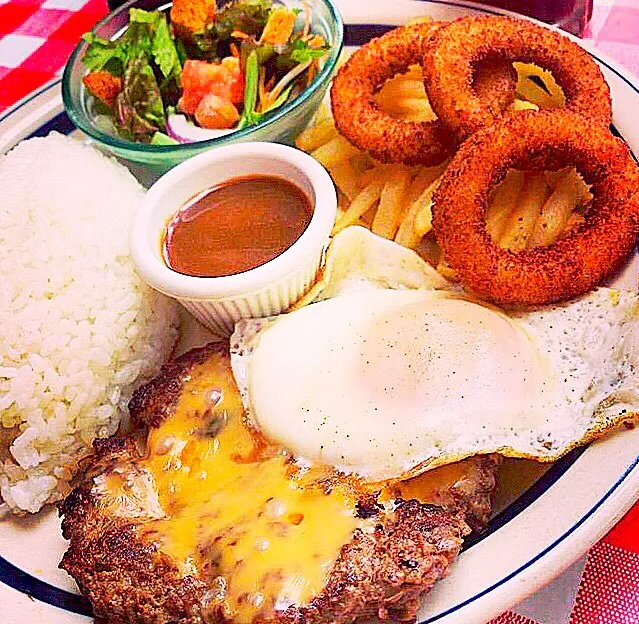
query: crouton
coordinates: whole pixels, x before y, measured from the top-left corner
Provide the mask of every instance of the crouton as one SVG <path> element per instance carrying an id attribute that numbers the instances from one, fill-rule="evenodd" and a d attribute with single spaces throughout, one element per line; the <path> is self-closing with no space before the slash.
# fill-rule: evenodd
<path id="1" fill-rule="evenodd" d="M 268 20 L 261 36 L 260 42 L 265 44 L 278 45 L 282 45 L 286 44 L 292 33 L 294 28 L 296 17 L 295 13 L 283 7 L 279 7 L 274 9 L 270 12 Z"/>
<path id="2" fill-rule="evenodd" d="M 89 73 L 83 79 L 83 83 L 89 92 L 109 108 L 114 108 L 116 103 L 116 99 L 122 88 L 122 79 L 111 74 L 110 72 L 102 70 Z"/>
<path id="3" fill-rule="evenodd" d="M 176 34 L 180 39 L 190 40 L 194 33 L 203 31 L 205 27 L 214 17 L 216 8 L 216 0 L 174 0 L 170 13 L 170 20 Z"/>

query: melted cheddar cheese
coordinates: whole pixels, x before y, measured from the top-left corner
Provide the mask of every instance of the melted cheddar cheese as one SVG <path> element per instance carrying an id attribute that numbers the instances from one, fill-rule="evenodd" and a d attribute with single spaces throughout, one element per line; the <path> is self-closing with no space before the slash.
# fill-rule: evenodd
<path id="1" fill-rule="evenodd" d="M 441 504 L 441 494 L 447 494 L 454 485 L 465 477 L 472 468 L 469 463 L 464 461 L 456 463 L 444 465 L 403 482 L 397 483 L 391 488 L 393 496 L 401 498 L 405 500 L 414 499 L 424 503 Z"/>
<path id="2" fill-rule="evenodd" d="M 226 359 L 214 356 L 194 370 L 185 385 L 172 415 L 148 435 L 147 459 L 140 461 L 137 468 L 151 472 L 165 517 L 141 525 L 140 531 L 182 567 L 183 572 L 204 578 L 214 589 L 208 596 L 227 615 L 240 624 L 292 604 L 304 605 L 321 592 L 343 545 L 348 542 L 359 521 L 355 515 L 355 500 L 346 486 L 334 486 L 327 492 L 318 482 L 318 472 L 297 468 L 287 455 L 265 444 L 244 425 L 241 401 Z"/>
<path id="3" fill-rule="evenodd" d="M 172 414 L 148 434 L 146 456 L 126 468 L 120 467 L 95 479 L 104 504 L 113 504 L 116 514 L 144 519 L 137 529 L 143 541 L 155 543 L 184 573 L 205 580 L 210 589 L 204 596 L 203 610 L 211 609 L 240 624 L 253 622 L 291 605 L 304 606 L 322 592 L 332 568 L 356 528 L 374 526 L 376 519 L 364 520 L 357 517 L 357 503 L 363 494 L 375 493 L 382 504 L 399 497 L 441 505 L 443 495 L 473 468 L 465 462 L 437 468 L 409 481 L 381 488 L 354 481 L 321 467 L 299 467 L 288 454 L 267 443 L 246 425 L 241 400 L 226 356 L 214 355 L 193 369 L 184 384 Z"/>

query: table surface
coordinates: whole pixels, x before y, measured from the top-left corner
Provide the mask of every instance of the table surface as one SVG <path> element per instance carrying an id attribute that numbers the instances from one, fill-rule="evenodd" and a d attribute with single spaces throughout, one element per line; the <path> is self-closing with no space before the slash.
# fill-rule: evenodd
<path id="1" fill-rule="evenodd" d="M 639 502 L 607 537 L 551 584 L 490 624 L 639 624 Z M 57 76 L 82 33 L 88 31 L 107 11 L 106 0 L 0 0 L 0 112 L 9 107 L 38 87 Z M 593 18 L 586 36 L 601 50 L 639 77 L 639 0 L 595 0 Z"/>

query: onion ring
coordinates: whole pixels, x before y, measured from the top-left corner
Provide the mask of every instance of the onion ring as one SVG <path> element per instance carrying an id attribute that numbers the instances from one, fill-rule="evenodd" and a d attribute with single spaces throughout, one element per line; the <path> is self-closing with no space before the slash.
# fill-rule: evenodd
<path id="1" fill-rule="evenodd" d="M 434 196 L 432 211 L 434 231 L 447 263 L 455 270 L 463 285 L 482 298 L 500 305 L 540 305 L 566 300 L 589 291 L 619 269 L 634 249 L 639 233 L 639 171 L 625 143 L 611 135 L 608 130 L 568 111 L 558 110 L 550 112 L 520 112 L 476 133 L 465 142 L 451 161 Z M 566 166 L 574 166 L 592 188 L 593 199 L 582 223 L 549 246 L 532 248 L 516 253 L 501 247 L 491 238 L 486 229 L 485 214 L 489 193 L 505 176 L 508 169 L 556 170 Z"/>
<path id="2" fill-rule="evenodd" d="M 567 110 L 583 115 L 598 124 L 608 126 L 611 122 L 612 108 L 609 88 L 598 65 L 586 51 L 563 35 L 525 20 L 499 16 L 478 16 L 459 19 L 437 30 L 426 44 L 423 53 L 423 78 L 432 108 L 444 124 L 462 141 L 477 131 L 494 123 L 501 114 L 488 106 L 471 88 L 474 67 L 485 60 L 533 63 L 551 72 L 565 95 Z"/>
<path id="3" fill-rule="evenodd" d="M 339 132 L 354 145 L 384 163 L 420 164 L 430 166 L 438 165 L 450 157 L 454 151 L 457 143 L 439 121 L 414 122 L 398 119 L 380 110 L 374 96 L 387 80 L 400 73 L 406 72 L 412 64 L 421 64 L 423 44 L 440 28 L 443 22 L 423 22 L 397 28 L 367 43 L 356 51 L 340 70 L 333 82 L 331 90 L 331 103 L 336 126 Z M 491 110 L 502 111 L 515 99 L 516 74 L 511 64 L 491 63 L 477 72 L 477 91 Z"/>

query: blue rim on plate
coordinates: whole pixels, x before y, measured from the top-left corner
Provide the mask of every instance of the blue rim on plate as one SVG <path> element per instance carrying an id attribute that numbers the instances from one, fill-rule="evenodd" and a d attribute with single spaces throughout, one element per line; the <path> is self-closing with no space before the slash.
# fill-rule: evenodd
<path id="1" fill-rule="evenodd" d="M 91 603 L 83 596 L 61 589 L 22 570 L 0 556 L 0 582 L 20 592 L 49 605 L 80 615 L 92 617 Z M 468 550 L 515 518 L 539 498 L 568 471 L 585 451 L 585 447 L 572 451 L 557 462 L 527 490 L 500 513 L 491 519 L 483 532 L 469 536 L 463 550 Z M 589 511 L 542 551 L 515 570 L 495 583 L 465 600 L 421 622 L 427 624 L 441 619 L 474 602 L 511 580 L 554 549 L 586 522 L 615 492 L 634 471 L 639 468 L 639 454 L 635 460 Z M 345 46 L 359 46 L 395 27 L 395 25 L 377 24 L 345 24 L 344 33 Z M 61 112 L 33 131 L 29 137 L 44 136 L 52 131 L 68 134 L 76 129 L 65 112 Z M 45 92 L 58 86 L 61 80 L 55 79 L 24 98 L 0 116 L 0 122 L 7 118 Z M 639 95 L 639 88 L 614 67 L 593 53 L 589 52 L 597 62 L 612 72 Z M 442 0 L 422 0 L 432 4 L 468 8 L 468 4 Z M 500 12 L 481 7 L 484 12 L 499 15 Z M 620 136 L 613 127 L 613 132 Z"/>

